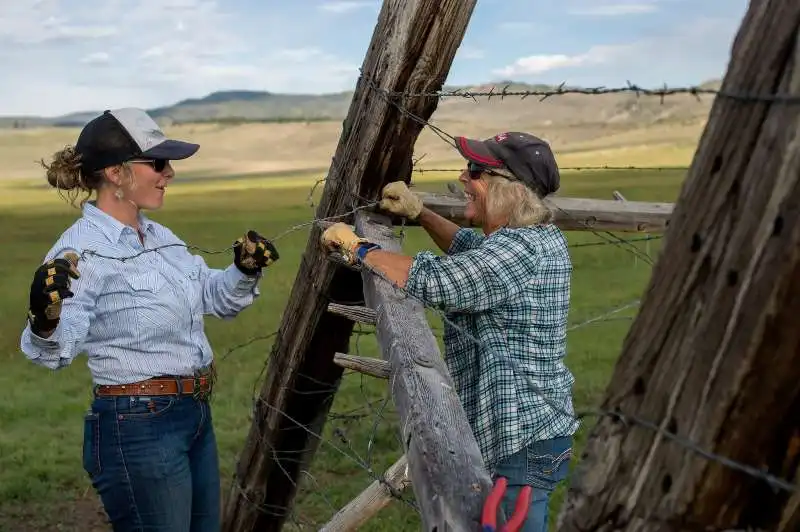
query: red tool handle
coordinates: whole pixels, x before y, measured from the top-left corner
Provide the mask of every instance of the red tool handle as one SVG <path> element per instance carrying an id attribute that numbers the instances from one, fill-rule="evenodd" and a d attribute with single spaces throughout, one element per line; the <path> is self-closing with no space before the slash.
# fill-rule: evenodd
<path id="1" fill-rule="evenodd" d="M 498 477 L 495 482 L 493 487 L 484 504 L 481 521 L 483 532 L 495 532 L 497 525 L 497 512 L 507 487 L 507 479 L 504 477 Z M 526 518 L 529 509 L 532 496 L 532 486 L 524 486 L 517 497 L 513 514 L 506 524 L 502 527 L 501 532 L 516 532 L 520 529 Z"/>
<path id="2" fill-rule="evenodd" d="M 496 481 L 484 504 L 482 515 L 482 524 L 485 531 L 492 531 L 496 529 L 497 510 L 506 489 L 507 483 L 507 479 L 503 477 L 499 477 Z"/>
<path id="3" fill-rule="evenodd" d="M 503 532 L 515 532 L 519 530 L 523 524 L 527 516 L 532 496 L 532 487 L 527 485 L 521 489 L 516 501 L 513 515 L 510 518 L 503 529 Z"/>

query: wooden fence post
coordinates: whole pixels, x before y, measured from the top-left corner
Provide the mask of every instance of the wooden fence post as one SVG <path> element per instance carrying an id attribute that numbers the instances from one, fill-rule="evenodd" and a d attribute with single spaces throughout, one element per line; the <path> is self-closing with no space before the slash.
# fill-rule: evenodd
<path id="1" fill-rule="evenodd" d="M 225 506 L 223 530 L 227 532 L 264 531 L 279 530 L 287 518 L 295 496 L 299 473 L 313 459 L 328 411 L 343 371 L 333 360 L 335 352 L 347 352 L 353 322 L 346 317 L 327 311 L 329 301 L 357 301 L 363 297 L 360 275 L 329 261 L 319 244 L 320 228 L 312 225 L 309 238 L 269 360 L 266 377 L 256 401 L 250 429 Z M 385 97 L 375 93 L 370 84 L 392 91 L 429 93 L 441 90 L 477 0 L 385 0 L 367 53 L 316 214 L 317 218 L 341 216 L 366 201 L 374 200 L 384 184 L 394 180 L 410 180 L 413 147 L 423 125 L 389 103 Z M 417 98 L 407 104 L 408 110 L 427 121 L 438 105 L 437 98 Z"/>
<path id="2" fill-rule="evenodd" d="M 734 42 L 728 69 L 675 209 L 639 313 L 627 337 L 601 409 L 620 412 L 620 417 L 603 416 L 593 429 L 559 517 L 559 530 L 800 530 L 800 327 L 800 43 L 800 3 L 795 0 L 752 0 Z M 794 102 L 752 98 L 745 95 L 769 96 L 776 93 L 794 95 Z"/>
<path id="3" fill-rule="evenodd" d="M 369 270 L 362 273 L 366 305 L 376 311 L 376 332 L 383 356 L 390 364 L 389 386 L 400 417 L 401 435 L 409 465 L 411 482 L 421 513 L 423 530 L 479 530 L 482 504 L 493 486 L 453 382 L 426 319 L 424 306 Z M 388 251 L 400 252 L 400 246 L 385 216 L 361 212 L 356 215 L 356 233 L 380 245 Z"/>

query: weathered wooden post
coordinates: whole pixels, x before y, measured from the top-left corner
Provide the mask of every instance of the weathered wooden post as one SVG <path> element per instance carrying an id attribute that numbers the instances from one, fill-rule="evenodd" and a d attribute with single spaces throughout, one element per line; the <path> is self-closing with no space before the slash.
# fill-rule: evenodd
<path id="1" fill-rule="evenodd" d="M 362 297 L 361 276 L 328 260 L 319 243 L 320 228 L 313 226 L 271 356 L 265 379 L 254 409 L 252 423 L 226 503 L 223 530 L 227 532 L 279 530 L 286 519 L 295 496 L 299 472 L 312 460 L 325 420 L 343 369 L 332 362 L 335 352 L 347 352 L 353 321 L 326 311 L 329 301 L 359 301 Z M 373 200 L 386 182 L 410 178 L 413 147 L 423 125 L 398 110 L 369 87 L 368 82 L 388 90 L 431 93 L 441 89 L 477 0 L 385 0 L 367 53 L 317 211 L 316 218 L 343 215 L 360 203 L 358 197 Z M 420 98 L 406 105 L 417 116 L 428 120 L 438 105 L 437 98 Z"/>
<path id="2" fill-rule="evenodd" d="M 424 530 L 479 530 L 482 505 L 492 486 L 477 444 L 434 336 L 427 323 L 423 304 L 407 296 L 389 282 L 369 270 L 362 272 L 366 305 L 376 311 L 376 332 L 384 359 L 390 362 L 389 386 L 400 417 L 402 437 L 409 466 L 412 486 L 421 511 Z M 355 231 L 388 251 L 401 252 L 399 241 L 392 233 L 387 217 L 361 212 L 356 215 Z"/>
<path id="3" fill-rule="evenodd" d="M 730 64 L 676 207 L 639 314 L 626 339 L 602 408 L 621 411 L 622 417 L 601 417 L 591 434 L 559 519 L 559 530 L 800 530 L 800 327 L 800 101 L 800 3 L 795 0 L 752 0 L 733 45 Z M 700 452 L 709 452 L 751 467 L 747 472 Z M 745 96 L 793 95 L 794 102 Z M 765 478 L 765 473 L 787 480 L 783 484 Z"/>

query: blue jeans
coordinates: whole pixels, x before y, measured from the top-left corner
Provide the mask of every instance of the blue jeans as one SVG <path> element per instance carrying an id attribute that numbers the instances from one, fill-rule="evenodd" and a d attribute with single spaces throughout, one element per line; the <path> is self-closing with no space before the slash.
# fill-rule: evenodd
<path id="1" fill-rule="evenodd" d="M 220 482 L 217 450 L 209 403 L 185 396 L 128 397 L 95 397 L 84 421 L 83 465 L 100 497 L 114 532 L 218 532 L 220 528 Z"/>
<path id="2" fill-rule="evenodd" d="M 507 490 L 501 504 L 507 522 L 513 515 L 517 496 L 523 486 L 528 485 L 533 488 L 530 506 L 527 517 L 521 530 L 525 532 L 548 532 L 548 507 L 551 494 L 557 484 L 566 478 L 569 470 L 569 463 L 572 456 L 573 437 L 562 437 L 548 440 L 536 441 L 501 462 L 496 469 L 495 475 L 508 478 Z"/>

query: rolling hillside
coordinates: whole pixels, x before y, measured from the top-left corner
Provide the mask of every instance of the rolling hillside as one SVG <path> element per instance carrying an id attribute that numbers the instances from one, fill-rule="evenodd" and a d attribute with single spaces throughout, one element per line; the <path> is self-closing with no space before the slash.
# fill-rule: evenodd
<path id="1" fill-rule="evenodd" d="M 713 96 L 674 95 L 663 99 L 626 93 L 601 95 L 568 94 L 541 100 L 535 97 L 477 98 L 448 97 L 441 99 L 431 121 L 449 134 L 484 138 L 502 131 L 527 131 L 541 136 L 551 143 L 563 164 L 582 166 L 604 164 L 651 166 L 686 164 L 695 149 L 713 101 Z M 322 172 L 329 167 L 353 93 L 294 95 L 239 91 L 212 93 L 204 98 L 181 101 L 175 105 L 149 110 L 170 135 L 198 142 L 202 145 L 201 156 L 180 163 L 182 175 L 204 176 L 307 171 Z M 37 161 L 74 142 L 82 125 L 97 112 L 86 112 L 52 120 L 25 118 L 25 127 L 12 128 L 14 119 L 0 119 L 0 156 L 4 161 L 4 170 L 0 178 L 41 178 L 42 170 Z M 413 153 L 429 168 L 457 163 L 460 156 L 428 128 L 423 128 Z M 473 91 L 489 91 L 492 86 L 474 86 Z M 534 87 L 517 84 L 510 89 L 524 90 Z"/>
<path id="2" fill-rule="evenodd" d="M 703 117 L 708 113 L 710 97 L 700 101 L 690 96 L 667 97 L 662 105 L 656 98 L 638 98 L 629 92 L 599 96 L 565 95 L 551 98 L 535 106 L 533 98 L 525 100 L 515 97 L 506 98 L 500 107 L 500 98 L 480 99 L 486 105 L 476 106 L 474 99 L 452 97 L 441 100 L 436 116 L 445 119 L 459 121 L 459 115 L 479 113 L 474 118 L 491 120 L 500 118 L 506 124 L 511 117 L 530 123 L 530 114 L 535 113 L 542 125 L 551 120 L 562 124 L 589 123 L 616 123 L 695 120 Z M 150 109 L 150 113 L 163 125 L 210 122 L 223 123 L 256 122 L 283 122 L 340 121 L 345 117 L 352 97 L 352 92 L 324 94 L 281 94 L 258 91 L 220 91 L 201 98 L 187 99 L 168 106 Z M 53 118 L 33 117 L 0 117 L 0 128 L 61 127 L 80 127 L 103 110 L 89 110 L 82 112 Z M 475 91 L 499 90 L 506 86 L 504 82 L 496 85 L 480 85 L 469 87 L 446 87 L 447 91 L 458 88 Z M 509 90 L 519 91 L 552 88 L 547 86 L 509 83 Z M 705 85 L 718 85 L 717 81 Z"/>

